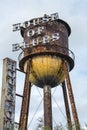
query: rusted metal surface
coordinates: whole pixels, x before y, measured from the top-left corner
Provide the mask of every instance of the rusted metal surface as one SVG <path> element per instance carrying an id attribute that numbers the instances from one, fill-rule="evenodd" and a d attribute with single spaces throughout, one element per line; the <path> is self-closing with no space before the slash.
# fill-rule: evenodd
<path id="1" fill-rule="evenodd" d="M 27 130 L 28 117 L 29 105 L 30 99 L 31 87 L 31 83 L 29 81 L 29 77 L 30 65 L 30 61 L 28 61 L 27 66 L 27 71 L 26 75 L 24 88 L 23 97 L 21 111 L 20 117 L 19 128 L 21 130 Z"/>
<path id="2" fill-rule="evenodd" d="M 23 98 L 23 96 L 19 94 L 16 93 L 16 96 L 18 96 L 22 98 Z"/>
<path id="3" fill-rule="evenodd" d="M 70 112 L 68 100 L 66 88 L 65 81 L 62 83 L 62 87 L 64 99 L 65 107 L 67 120 L 68 128 L 69 130 L 73 130 L 72 127 L 71 117 Z"/>
<path id="4" fill-rule="evenodd" d="M 7 129 L 12 130 L 14 130 L 14 126 L 15 112 L 15 102 L 16 86 L 16 61 L 13 60 L 8 58 L 5 58 L 3 61 L 3 74 L 2 87 L 1 102 L 1 108 L 0 115 L 1 113 L 0 118 L 1 118 L 0 121 L 0 129 L 3 130 Z"/>
<path id="5" fill-rule="evenodd" d="M 50 21 L 50 19 L 47 23 L 45 20 L 44 24 L 43 22 L 38 24 L 34 26 L 35 25 L 31 25 L 25 28 L 24 31 L 23 36 L 25 43 L 25 47 L 23 49 L 23 54 L 22 52 L 19 56 L 19 66 L 22 71 L 25 71 L 23 70 L 24 64 L 28 58 L 33 58 L 33 56 L 48 54 L 49 55 L 56 55 L 62 58 L 64 58 L 68 61 L 70 68 L 71 71 L 74 66 L 74 55 L 68 48 L 68 35 L 69 37 L 71 30 L 70 32 L 70 28 L 68 24 L 62 20 L 59 19 L 57 20 Z M 44 19 L 46 20 L 46 18 Z"/>
<path id="6" fill-rule="evenodd" d="M 49 45 L 43 46 L 41 45 L 36 47 L 30 48 L 28 48 L 24 51 L 26 52 L 21 53 L 19 56 L 19 66 L 22 71 L 24 71 L 24 65 L 26 61 L 30 58 L 32 59 L 33 57 L 42 55 L 46 55 L 57 56 L 61 58 L 62 60 L 62 58 L 66 59 L 68 63 L 70 68 L 68 69 L 72 70 L 74 66 L 74 57 L 75 59 L 73 52 L 68 49 L 66 48 L 60 47 L 62 46 L 53 45 Z M 64 53 L 68 50 L 68 56 L 66 53 Z"/>
<path id="7" fill-rule="evenodd" d="M 48 23 L 32 27 L 33 26 L 31 26 L 27 28 L 26 29 L 24 32 L 24 36 L 25 46 L 26 48 L 26 46 L 38 50 L 36 51 L 40 51 L 44 50 L 44 52 L 49 49 L 47 48 L 49 47 L 51 49 L 57 52 L 59 50 L 61 50 L 61 52 L 63 52 L 68 55 L 68 32 L 67 30 L 68 30 L 64 23 L 60 21 L 49 21 Z M 38 48 L 36 48 L 34 47 L 39 45 L 44 45 L 45 49 L 44 49 L 40 47 Z M 57 50 L 58 46 L 62 47 L 59 49 L 58 48 Z M 63 50 L 65 49 L 61 49 L 63 48 L 67 48 L 67 49 Z M 53 45 L 51 48 L 50 45 Z M 30 53 L 32 53 L 31 51 Z M 47 46 L 48 44 L 48 47 Z"/>
<path id="8" fill-rule="evenodd" d="M 80 126 L 77 112 L 75 103 L 74 98 L 73 92 L 70 79 L 69 74 L 68 66 L 66 61 L 65 60 L 64 67 L 65 75 L 66 79 L 67 87 L 69 95 L 71 105 L 72 111 L 73 116 L 76 129 L 76 130 L 80 130 Z"/>
<path id="9" fill-rule="evenodd" d="M 65 23 L 66 22 L 60 21 L 62 20 L 58 21 L 60 20 L 57 20 L 53 21 L 49 21 L 48 23 L 44 23 L 43 25 L 43 23 L 37 26 L 31 26 L 26 28 L 24 32 L 24 37 L 25 43 L 30 45 L 31 47 L 32 43 L 32 39 L 36 39 L 36 41 L 38 37 L 38 41 L 39 45 L 41 42 L 42 44 L 44 40 L 43 39 L 44 36 L 48 36 L 50 37 L 55 33 L 59 33 L 59 38 L 56 42 L 56 44 L 60 45 L 64 47 L 68 47 L 68 29 Z M 47 41 L 49 41 L 47 37 L 46 40 Z M 68 23 L 67 25 L 69 26 Z M 52 42 L 52 37 L 51 40 Z"/>
<path id="10" fill-rule="evenodd" d="M 45 85 L 47 86 L 44 86 L 44 127 L 48 129 L 46 130 L 52 130 L 52 111 L 51 98 L 51 87 L 49 85 Z"/>

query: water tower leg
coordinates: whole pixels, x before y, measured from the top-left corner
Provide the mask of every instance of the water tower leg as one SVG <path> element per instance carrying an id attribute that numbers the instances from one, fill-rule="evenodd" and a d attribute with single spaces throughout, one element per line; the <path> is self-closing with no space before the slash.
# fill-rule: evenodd
<path id="1" fill-rule="evenodd" d="M 72 124 L 71 119 L 69 106 L 67 94 L 66 88 L 65 81 L 62 83 L 62 87 L 64 99 L 65 107 L 67 120 L 68 128 L 70 130 L 72 130 Z"/>
<path id="2" fill-rule="evenodd" d="M 28 116 L 29 105 L 30 99 L 31 87 L 31 83 L 29 82 L 29 78 L 30 66 L 30 62 L 28 62 L 27 65 L 27 71 L 25 79 L 24 89 L 23 96 L 22 104 L 20 116 L 19 129 L 22 130 L 27 130 Z"/>
<path id="3" fill-rule="evenodd" d="M 47 85 L 45 86 L 44 87 L 44 127 L 49 129 L 46 130 L 52 130 L 52 110 L 51 97 L 51 86 Z"/>
<path id="4" fill-rule="evenodd" d="M 73 116 L 76 129 L 76 130 L 80 130 L 80 126 L 77 112 L 75 104 L 74 97 L 71 84 L 70 80 L 68 66 L 66 61 L 64 64 L 64 68 L 66 79 L 67 87 L 69 95 L 71 105 L 72 111 Z"/>

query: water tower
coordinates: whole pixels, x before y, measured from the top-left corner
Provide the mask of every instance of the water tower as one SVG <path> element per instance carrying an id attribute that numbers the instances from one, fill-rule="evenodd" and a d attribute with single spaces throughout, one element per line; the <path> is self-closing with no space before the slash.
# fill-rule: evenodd
<path id="1" fill-rule="evenodd" d="M 15 24 L 12 26 L 14 27 L 13 31 L 20 30 L 22 36 L 24 40 L 23 46 L 21 46 L 17 44 L 13 45 L 13 50 L 19 50 L 20 47 L 23 51 L 20 53 L 19 58 L 19 67 L 21 71 L 26 73 L 26 76 L 24 90 L 22 104 L 19 126 L 20 130 L 27 130 L 28 112 L 30 98 L 31 88 L 31 83 L 43 89 L 44 93 L 44 126 L 48 128 L 49 130 L 53 130 L 52 125 L 52 111 L 51 94 L 51 90 L 52 88 L 57 86 L 62 83 L 62 86 L 64 97 L 66 112 L 68 126 L 70 130 L 72 130 L 72 125 L 68 101 L 66 88 L 67 86 L 70 101 L 71 105 L 72 112 L 76 130 L 80 130 L 79 122 L 75 104 L 72 89 L 70 80 L 69 75 L 69 71 L 73 70 L 74 64 L 74 55 L 73 53 L 70 49 L 69 51 L 68 38 L 71 32 L 71 30 L 68 24 L 64 21 L 60 19 L 59 18 L 57 13 L 53 14 L 49 15 L 51 16 L 45 14 L 43 17 L 35 18 L 25 22 L 22 25 L 21 23 Z"/>

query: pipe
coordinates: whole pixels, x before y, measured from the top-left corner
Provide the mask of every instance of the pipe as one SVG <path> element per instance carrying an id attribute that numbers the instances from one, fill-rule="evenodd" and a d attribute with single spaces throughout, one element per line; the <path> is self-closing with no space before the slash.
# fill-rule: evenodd
<path id="1" fill-rule="evenodd" d="M 45 85 L 44 88 L 44 127 L 48 130 L 52 130 L 52 109 L 51 96 L 51 86 L 49 85 Z"/>

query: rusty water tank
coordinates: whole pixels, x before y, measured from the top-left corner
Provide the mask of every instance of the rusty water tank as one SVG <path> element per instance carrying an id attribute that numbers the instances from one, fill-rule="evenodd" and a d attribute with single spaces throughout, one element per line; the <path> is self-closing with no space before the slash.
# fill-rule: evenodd
<path id="1" fill-rule="evenodd" d="M 70 49 L 69 51 L 68 42 L 68 38 L 71 32 L 71 30 L 68 24 L 64 21 L 60 19 L 56 19 L 52 20 L 50 17 L 47 19 L 44 17 L 40 18 L 37 18 L 30 20 L 30 25 L 25 28 L 21 28 L 21 34 L 24 39 L 25 44 L 25 48 L 24 48 L 22 53 L 19 56 L 19 66 L 22 71 L 27 72 L 27 63 L 31 58 L 30 73 L 29 78 L 30 82 L 39 87 L 43 88 L 44 85 L 49 85 L 52 87 L 54 87 L 61 83 L 64 80 L 65 76 L 63 68 L 63 64 L 65 60 L 66 60 L 68 64 L 69 72 L 74 66 L 74 55 Z"/>

